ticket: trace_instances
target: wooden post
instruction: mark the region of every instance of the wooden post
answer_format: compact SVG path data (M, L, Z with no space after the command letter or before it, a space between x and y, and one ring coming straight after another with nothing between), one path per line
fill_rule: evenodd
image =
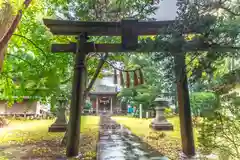
M147 110L146 115L147 120L149 117L149 112Z
M181 131L182 145L183 153L187 156L194 156L195 154L195 149L193 135L192 123L191 112L189 96L188 84L187 79L186 68L185 59L185 55L183 54L181 55L177 55L173 58L175 58L175 69L177 81L177 89L178 103L179 111L180 123Z
M122 101L120 100L118 100L120 105L120 109L119 112L122 113ZM119 113L118 112L118 114L119 114Z
M97 96L96 98L96 116L98 114L99 106L99 100Z
M140 110L139 113L140 119L142 119L142 104L139 105Z
M112 115L113 111L113 101L111 96L110 108L110 112Z
M75 61L74 74L72 88L72 97L70 110L69 129L69 133L67 139L67 144L66 153L67 157L70 157L77 156L79 151L80 131L80 127L81 121L80 123L81 117L81 105L83 102L83 94L84 90L85 74L84 69L85 71L85 58L87 53L86 51L85 44L87 40L86 34L82 34L81 36L80 34L78 41L78 45L76 53Z

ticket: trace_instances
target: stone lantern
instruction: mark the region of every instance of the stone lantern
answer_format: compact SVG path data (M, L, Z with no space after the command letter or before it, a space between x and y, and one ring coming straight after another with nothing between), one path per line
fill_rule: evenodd
M67 127L67 122L65 113L66 111L66 106L68 101L67 100L62 98L58 98L59 104L59 106L57 112L57 116L56 120L49 128L49 132L65 132Z
M164 111L167 106L168 108L168 101L162 98L157 97L154 101L156 105L155 109L156 111L156 116L151 123L150 126L152 128L155 130L173 130L173 125L167 121L164 115Z

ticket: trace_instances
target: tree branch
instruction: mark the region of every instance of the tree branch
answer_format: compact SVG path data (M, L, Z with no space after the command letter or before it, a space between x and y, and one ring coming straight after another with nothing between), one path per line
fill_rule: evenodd
M13 34L13 36L17 36L23 38L29 42L42 52L45 56L47 56L45 52L42 50L44 49L42 49L37 45L35 45L37 44L33 42L33 41L26 37L22 35L17 34Z
M65 84L69 82L72 78L73 77L71 77L67 79L59 83L64 84Z
M7 55L10 56L11 56L21 60L25 62L31 66L33 65L30 63L30 62L23 58L17 55L9 54Z
M218 8L220 8L226 11L235 16L240 16L240 13L237 13L233 11L229 8L225 7L224 4L226 1L227 0L219 0L218 4Z
M237 13L228 8L221 5L221 7L220 8L226 11L235 16L240 16L240 13Z
M34 47L40 50L45 57L46 59L44 66L46 65L47 62L48 64L48 58L47 60L48 56L44 51L42 48L41 48L35 43L30 39L22 35L18 34L13 34L13 36L17 36L22 38L26 40L32 44L33 46L34 44Z
M119 71L126 72L133 72L138 70L144 67L145 66L141 66L140 68L130 70L122 69L117 67L109 61L105 60L106 63L110 65L113 69L115 69ZM98 53L97 55L100 57L100 56Z
M143 66L139 68L135 69L130 69L128 70L119 68L115 66L110 62L106 60L106 64L107 63L113 68L119 71L126 72L133 72L138 70L142 68L143 68Z
M102 68L102 67L104 64L108 56L108 53L106 53L100 60L98 64L98 66L95 73L92 78L89 84L88 85L88 86L85 90L85 95L87 95L89 91L90 91L98 76Z

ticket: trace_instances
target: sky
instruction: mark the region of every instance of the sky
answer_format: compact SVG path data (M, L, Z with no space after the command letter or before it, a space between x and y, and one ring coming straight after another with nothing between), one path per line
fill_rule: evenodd
M159 4L158 5L159 8L158 9L156 12L156 15L153 17L160 21L167 20L174 20L176 17L177 6L176 5L177 0L161 0Z

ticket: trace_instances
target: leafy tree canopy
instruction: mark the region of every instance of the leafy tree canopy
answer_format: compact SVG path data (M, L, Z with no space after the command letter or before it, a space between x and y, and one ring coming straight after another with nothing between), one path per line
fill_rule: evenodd
M11 100L15 96L37 96L42 97L42 100L49 101L53 104L56 104L57 97L64 95L70 96L72 75L74 61L71 53L50 53L50 47L52 43L68 43L71 41L75 41L74 37L62 36L53 36L43 24L42 19L48 17L60 19L83 20L109 20L113 21L121 19L125 16L133 15L142 19L146 18L147 13L152 13L155 9L155 7L147 1L125 1L127 2L116 1L116 3L105 1L105 2L89 0L84 1L71 1L67 3L66 1L33 1L28 9L24 10L23 16L20 23L17 28L9 43L4 63L4 67L0 78L1 94ZM90 54L87 59L89 80L93 75L97 67L97 62L102 55ZM23 1L12 0L0 5L8 5L13 15L21 7ZM119 38L99 37L91 37L91 40L98 42L116 42L120 40ZM121 54L117 56L110 53L109 60L112 63L123 59ZM105 64L104 67L109 68L109 64ZM6 13L4 12L5 17L7 17ZM95 11L94 6L97 7Z

